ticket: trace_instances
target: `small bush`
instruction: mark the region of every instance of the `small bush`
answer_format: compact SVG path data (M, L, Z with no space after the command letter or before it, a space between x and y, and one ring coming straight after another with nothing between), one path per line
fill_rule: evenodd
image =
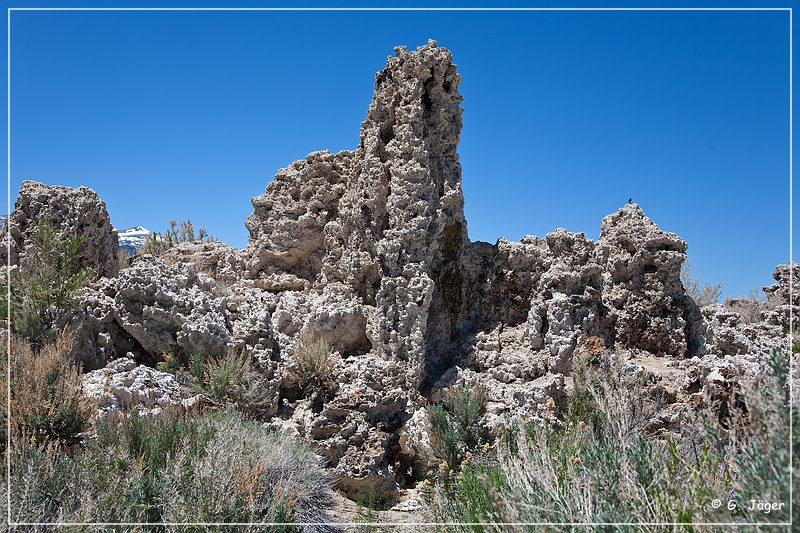
M154 232L149 235L142 246L137 252L137 254L147 254L160 255L176 245L185 242L208 242L217 240L202 227L196 232L191 220L182 221L179 225L174 219L169 222L169 227L164 233Z
M239 350L229 349L224 356L205 358L196 355L192 360L190 371L190 384L196 391L205 395L218 405L231 405L244 412L257 413L263 406L269 387L263 375L253 369L251 358Z
M162 355L163 360L156 363L156 369L162 372L170 373L176 375L178 375L183 367L181 359L171 353L166 353Z
M354 529L358 533L378 533L380 530L380 526L376 525L382 521L380 506L373 494L369 494L371 495L356 502L357 507L355 521L360 524Z
M320 460L308 447L280 432L266 432L256 423L246 421L238 415L228 413L216 418L216 433L208 443L202 456L196 460L187 460L180 452L176 457L170 472L164 494L165 504L165 517L170 521L283 522L326 522L325 510L332 505L331 480L321 467Z
M55 326L59 318L74 305L77 293L94 275L94 271L86 265L82 252L85 240L82 236L61 236L50 221L46 219L40 222L33 237L33 245L26 254L20 266L18 275L11 282L12 296L11 321L12 331L28 340L36 351L46 343L54 340L56 335Z
M308 396L324 397L336 389L335 361L328 342L322 337L307 337L302 339L299 344L293 352L294 372L304 393Z
M11 426L12 439L19 441L29 439L39 444L51 440L66 443L77 442L79 434L85 430L93 410L91 403L82 395L82 383L79 371L74 365L70 356L72 345L70 335L63 331L54 342L45 344L36 355L29 345L16 337L12 337L11 350Z
M502 471L491 460L466 463L452 478L441 479L435 484L429 497L434 515L437 521L462 523L497 523L499 518L494 508L494 504L499 492L504 489L505 483ZM463 532L503 531L502 529L475 525L449 526L446 531Z
M479 446L489 442L489 433L481 421L486 411L487 401L485 391L479 387L473 389L465 387L444 397L439 403L431 406L429 410L429 417L430 453L444 471L444 464L449 471L457 472L468 452L474 452Z

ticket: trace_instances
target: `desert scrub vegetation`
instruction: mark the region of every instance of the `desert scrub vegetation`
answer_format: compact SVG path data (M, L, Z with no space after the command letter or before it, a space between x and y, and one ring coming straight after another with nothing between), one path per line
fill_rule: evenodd
M427 462L437 466L432 486L429 482L424 484L423 491L431 500L435 516L443 521L464 523L491 522L495 514L491 505L492 497L488 488L482 483L484 478L490 480L493 487L503 487L503 481L492 457L491 436L482 419L486 412L487 398L485 390L480 387L474 388L464 386L447 394L440 401L428 407L428 430L430 443L426 452Z
M444 396L439 402L430 406L428 412L428 420L430 443L429 454L441 472L457 472L463 461L473 455L479 447L488 444L490 436L488 430L481 421L486 412L487 400L486 393L481 387L471 388L465 386Z
M563 524L558 526L517 527L524 531L607 531L608 527L573 526L569 523L627 523L631 526L610 528L616 531L664 531L664 526L642 525L650 523L686 523L669 529L677 531L724 531L692 525L701 522L754 522L767 524L788 520L789 483L798 481L796 476L790 481L789 416L786 356L775 353L773 374L754 377L741 391L742 407L721 422L711 409L686 418L677 434L660 430L654 417L659 401L643 400L639 380L612 358L599 362L578 361L576 365L574 394L563 420L556 422L537 421L510 426L490 454L464 463L455 476L437 478L428 498L434 516L443 521L504 522L530 522ZM784 503L783 509L767 513L751 508L751 500ZM503 530L498 526L453 526L452 531ZM712 505L714 498L724 503L718 509ZM794 432L800 422L795 414ZM795 443L795 456L800 451Z
M242 412L257 415L263 410L268 402L267 393L269 389L264 374L254 369L252 357L247 354L242 350L230 348L224 355L206 357L197 355L193 357L188 370L189 384L195 391L204 395L218 406L231 406Z
M52 444L19 443L12 448L11 504L12 520L19 522L317 522L326 522L325 511L332 503L331 482L311 449L287 435L270 430L234 411L223 411L200 417L191 417L174 414L161 417L140 417L135 411L129 416L97 423L97 436L72 453L64 453ZM239 528L244 531L301 531L293 526L255 526ZM163 530L190 531L189 527L170 527ZM322 525L305 531L326 530ZM146 526L134 530L150 530Z
M193 223L189 220L185 220L179 223L175 220L169 220L169 228L162 233L158 232L154 232L149 235L142 246L137 252L137 254L147 254L160 255L178 244L185 242L205 242L216 241L215 237L209 235L205 228L200 228L196 232Z
M29 442L37 444L52 442L57 445L74 444L79 440L79 435L88 428L92 407L89 401L84 398L79 370L74 364L70 355L72 345L71 336L63 330L54 341L43 345L36 354L29 344L16 336L11 337L10 368L3 368L2 399L6 400L6 379L10 378L11 395L10 399L11 423L6 424L4 408L2 418L3 426L10 428L11 438L16 442ZM6 447L6 438L0 446ZM7 364L4 357L3 367Z
M94 271L87 265L82 252L86 240L80 236L60 235L49 220L44 219L38 225L32 239L32 246L26 254L23 262L11 278L11 328L14 333L26 339L36 352L45 344L55 339L57 322L69 310L74 307L78 291L94 276Z
M680 277L685 289L687 295L693 299L699 307L719 303L721 296L721 284L703 284L694 276L692 264L687 260L681 267Z
M11 376L12 400L11 449L7 451L11 463L10 494L6 492L5 469L0 475L3 493L0 498L11 498L12 520L16 522L257 522L325 522L332 495L332 483L312 449L285 433L274 431L232 408L242 409L242 377L250 372L239 354L210 361L205 387L219 402L217 411L192 414L175 411L143 417L138 411L89 422L95 407L82 396L80 374L69 356L70 336L62 331L55 343L48 343L36 354L23 339L12 338L11 373L2 367L4 378ZM244 528L248 531L301 531L289 525ZM305 528L306 531L326 530L324 526ZM173 531L192 530L173 527ZM144 526L133 530L150 530Z
M293 372L297 380L302 393L314 403L320 406L330 394L336 390L336 360L329 344L324 337L312 335L305 335L300 340L297 346L292 353Z

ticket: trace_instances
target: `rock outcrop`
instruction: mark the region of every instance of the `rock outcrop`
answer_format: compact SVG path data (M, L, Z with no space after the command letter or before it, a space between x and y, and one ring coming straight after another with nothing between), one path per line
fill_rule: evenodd
M32 181L24 181L19 191L14 210L0 234L0 264L18 265L24 256L27 248L31 246L38 226L43 220L49 220L61 233L82 236L85 240L83 253L88 265L94 269L97 276L114 277L118 270L118 243L117 234L112 226L104 203L93 190L83 187L76 189L58 186L50 186ZM6 257L8 247L11 255Z
M390 499L399 488L413 485L426 470L426 406L459 387L483 387L489 401L487 423L498 427L510 417L559 417L570 387L573 358L613 353L647 376L672 404L689 405L696 394L725 387L719 380L768 369L771 350L786 345L785 332L793 310L788 293L789 267L779 267L775 276L781 285L766 289L770 305L743 303L698 308L679 280L687 245L677 235L663 231L633 203L604 218L598 242L560 228L544 237L492 244L468 241L457 149L461 126L459 78L449 52L432 42L411 52L400 46L376 77L374 92L356 149L335 153L315 152L281 170L253 204L254 211L245 224L251 236L247 248L238 251L219 243L183 243L160 256L138 256L113 279L100 279L84 292L81 308L70 318L86 369L106 367L87 378L90 384L116 373L125 384L146 369L120 357L151 365L165 356L219 355L229 349L243 350L259 362L272 403L273 424L290 427L316 447L337 477L340 489L352 498ZM26 181L11 224L17 254L21 253L37 217L51 216L62 229L86 235L97 265L108 264L113 236L101 203L84 189L48 193L91 200L56 217L34 193L38 188ZM297 358L304 340L324 338L335 356L333 388L313 396L296 381ZM96 395L102 403L121 403L122 394ZM679 408L665 414L664 425L679 423Z
M459 80L450 52L431 43L410 54L401 46L376 78L375 93L362 128L358 148L333 155L318 151L280 171L262 196L253 199L254 212L246 222L251 238L245 253L248 259L247 277L260 280L265 287L286 287L285 279L290 276L295 285L290 288L321 293L324 287L337 282L349 289L351 302L337 304L350 310L345 312L353 340L351 349L364 353L371 349L386 357L405 361L409 391L427 387L449 365L449 346L455 339L463 308L460 260L466 240L460 165L456 151L461 127ZM352 310L368 307L361 316L355 316ZM344 291L336 292L339 302Z
M642 349L652 353L677 356L692 356L699 352L700 346L694 327L699 318L695 307L686 294L679 275L686 258L686 243L675 234L662 231L635 204L626 206L616 213L603 218L597 253L598 262L603 266L603 300L609 308L614 322L615 341L629 347Z
M135 256L130 267L122 270L117 278L100 280L83 291L79 307L65 321L75 333L76 358L82 363L85 370L93 370L102 367L106 362L131 352L137 360L153 364L168 355L188 361L195 355L218 357L234 345L227 300L219 291L214 280L198 273L194 265L183 263L171 265L154 256Z

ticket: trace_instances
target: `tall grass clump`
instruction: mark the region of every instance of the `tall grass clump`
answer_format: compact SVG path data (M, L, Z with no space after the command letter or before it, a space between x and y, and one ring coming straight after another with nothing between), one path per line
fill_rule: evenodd
M297 379L302 393L316 403L320 404L337 388L335 371L336 361L330 346L325 338L317 336L305 335L300 341L298 345L292 353L293 372Z
M190 384L194 390L204 395L216 404L221 406L230 405L243 412L257 414L264 406L269 388L264 375L254 369L252 358L241 350L229 349L224 355L215 357L194 356L189 369L190 379Z

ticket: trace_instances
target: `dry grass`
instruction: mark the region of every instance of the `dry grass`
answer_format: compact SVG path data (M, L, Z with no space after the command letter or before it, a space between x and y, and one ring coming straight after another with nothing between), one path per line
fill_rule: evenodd
M336 378L335 371L336 361L326 339L315 336L308 336L301 339L293 354L293 370L303 390L306 395L325 395L336 389Z
M51 440L74 444L78 439L78 434L85 430L93 410L91 403L83 396L79 369L75 366L70 355L72 344L70 335L63 330L54 342L43 345L39 352L35 355L29 344L16 337L12 337L11 350L11 432L13 441L28 440L39 443Z
M197 356L193 358L190 370L190 384L196 391L205 395L216 404L221 406L230 405L243 412L257 414L267 407L268 394L270 387L264 376L253 368L252 358L248 355L239 350L229 349L223 356L204 358Z
M687 294L692 298L699 307L703 307L709 305L719 303L721 296L721 284L701 284L698 279L694 276L691 262L687 261L683 264L680 275L683 284Z

